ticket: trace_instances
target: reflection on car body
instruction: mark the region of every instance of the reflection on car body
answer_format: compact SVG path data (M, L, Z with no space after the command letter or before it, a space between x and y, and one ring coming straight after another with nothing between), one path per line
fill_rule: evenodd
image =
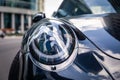
M20 50L16 56L11 67L9 76L9 80L120 80L120 30L119 25L120 23L119 4L117 4L117 0L99 0L101 1L95 0L91 0L91 2L87 0L64 0L57 12L56 12L52 15L57 19L48 19L46 18L38 21L34 24L33 24L31 28L23 37L22 45Z

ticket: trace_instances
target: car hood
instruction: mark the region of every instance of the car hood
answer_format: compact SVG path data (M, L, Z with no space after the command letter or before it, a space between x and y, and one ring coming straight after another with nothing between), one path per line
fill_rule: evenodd
M119 27L120 19L120 18L116 16L120 16L120 15L116 14L105 14L103 15L88 15L76 17L69 18L69 21L79 29L87 38L97 46L97 48L108 55L118 59L120 59L120 39L119 41L120 35L119 37L120 33L119 33L120 31L120 29L117 29L118 30L119 30L118 32L116 31L115 32L116 28L114 30L114 26L115 27ZM113 31L110 31L111 30Z

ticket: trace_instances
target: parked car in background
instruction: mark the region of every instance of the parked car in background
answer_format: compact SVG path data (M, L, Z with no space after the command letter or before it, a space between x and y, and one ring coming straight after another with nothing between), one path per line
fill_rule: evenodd
M120 13L119 15L120 9L120 1L116 0L64 0L57 11L53 14L54 18L53 19L45 18L45 17L38 19L40 17L37 17L37 19L30 29L27 31L23 37L21 47L15 58L12 63L9 75L9 80L120 80Z
M5 37L5 33L1 30L0 31L0 37L3 38Z

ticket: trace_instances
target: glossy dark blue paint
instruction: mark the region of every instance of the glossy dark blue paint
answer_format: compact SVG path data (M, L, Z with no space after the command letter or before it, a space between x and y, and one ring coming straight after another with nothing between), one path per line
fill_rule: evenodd
M43 70L34 65L29 57L29 53L27 52L25 52L27 39L26 36L24 36L23 45L19 56L22 61L21 66L22 70L20 72L19 76L19 80L120 80L120 56L120 41L114 37L107 31L105 29L105 21L102 19L106 16L110 17L109 16L109 14L105 14L107 15L98 15L92 16L94 15L80 16L75 17L63 18L67 21L69 21L77 28L73 29L76 30L78 27L78 31L81 31L81 35L84 35L85 38L81 39L79 39L79 45L78 49L79 49L77 56L75 60L70 66L63 69L64 70L53 72L55 71L49 71ZM30 31L30 34L29 33L26 35L30 35L34 29L37 27L33 27ZM97 25L93 23L98 20L99 24ZM79 35L76 36L79 37ZM82 24L83 26L80 25ZM95 20L93 21L91 20ZM36 25L38 25L37 23ZM76 32L77 34L77 31Z

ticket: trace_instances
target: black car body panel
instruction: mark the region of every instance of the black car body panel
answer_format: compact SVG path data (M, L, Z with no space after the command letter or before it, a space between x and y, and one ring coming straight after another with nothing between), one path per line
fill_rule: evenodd
M98 15L97 17L97 15L90 17L90 14L89 17L82 17L73 19L75 18L71 17L73 18L69 18L69 22L70 20L79 30L83 32L83 34L87 37L98 46L99 46L100 49L106 53L108 53L108 54L117 58L120 59L120 41L119 37L120 35L119 31L120 31L119 25L120 19L118 16L120 16L120 14L108 14L104 15ZM116 23L115 21L116 19Z
M119 27L119 23L120 21L118 16L120 15L120 14L107 14L103 15L96 15L91 17L90 14L88 17L80 16L80 18L78 18L78 17L74 19L73 17L68 19L70 21L84 34L87 38L97 49L98 50L95 50L98 54L102 56L104 60L102 60L102 63L109 69L112 74L114 74L114 78L115 77L119 78L120 72L120 68L118 67L120 67L119 63L120 65L119 59L120 61L120 42L119 37L120 35L118 31L120 31ZM89 47L89 44L85 42L84 43L84 39L83 41L79 41L86 47L92 49L91 44ZM113 29L111 30L113 31L108 31L112 28L115 28ZM94 49L93 47L93 49L92 52Z
M66 69L63 70L58 72L53 72L45 71L39 68L33 64L32 63L30 59L28 57L28 60L26 60L30 62L27 62L29 64L24 65L23 67L24 67L22 73L20 73L21 75L20 80L94 80L92 79L99 80L112 80L111 76L109 75L103 67L104 66L101 66L99 62L97 62L92 52L91 53L89 52L90 53L85 53L77 56L77 57L74 63ZM24 64L26 63L26 61L22 61L25 62Z
M73 18L64 18L64 20L66 20L72 23L77 28L81 31L85 38L86 39L80 40L79 41L79 52L75 60L72 65L68 67L61 71L55 72L46 71L39 68L35 65L34 65L29 57L29 55L26 51L25 53L23 47L22 49L19 53L21 67L20 68L19 79L22 80L94 80L119 80L120 78L120 59L119 55L120 53L120 44L119 40L112 36L105 28L106 27L104 17L109 17L110 14L105 14L107 15L94 15L96 16L90 15L88 17L80 16L76 18L72 17ZM27 41L27 39L24 35L24 41ZM31 28L30 32L31 35L32 29ZM27 42L23 42L24 45ZM33 27L33 31L34 29L36 27ZM93 22L95 21L96 23ZM95 24L97 23L98 25ZM114 15L113 13L112 15ZM81 25L82 23L82 27ZM90 17L91 16L93 17Z

